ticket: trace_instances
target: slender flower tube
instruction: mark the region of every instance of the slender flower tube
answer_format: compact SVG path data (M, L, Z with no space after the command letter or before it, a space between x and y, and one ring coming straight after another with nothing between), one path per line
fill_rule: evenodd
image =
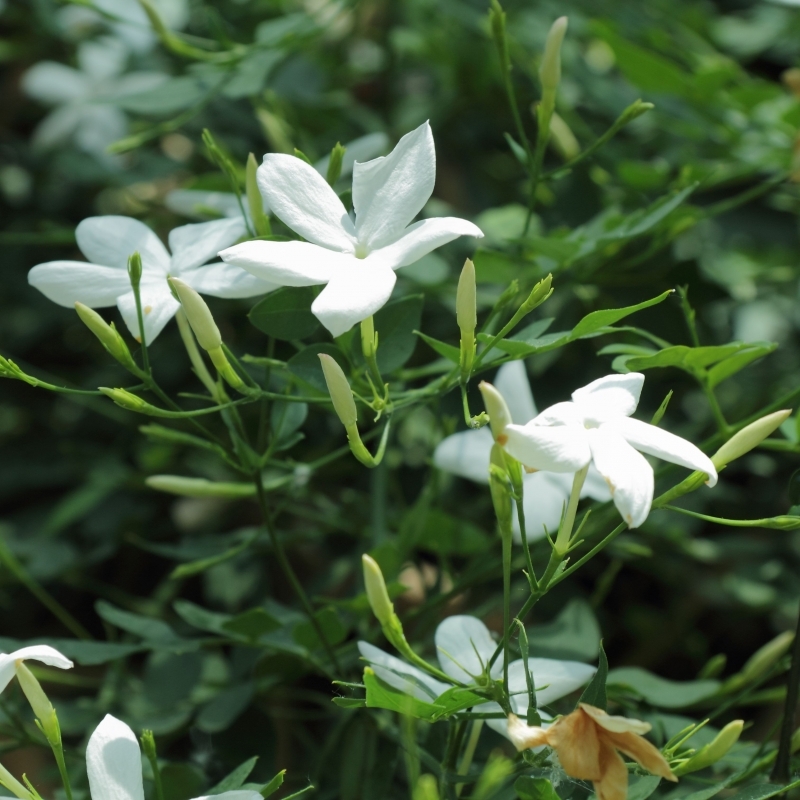
M462 383L466 383L470 376L475 355L476 347L475 332L477 325L477 309L475 268L473 263L470 259L466 259L457 285L456 308L457 323L461 333L460 342L460 357L461 379Z
M560 402L546 409L526 425L508 424L504 430L507 436L506 451L528 468L558 472L576 472L592 462L607 483L616 507L631 529L638 527L646 520L652 504L654 485L653 469L641 453L646 453L706 474L708 486L713 487L717 481L717 471L712 461L693 444L660 428L631 418L637 406L644 380L642 373L605 376L572 393L572 402Z
M540 80L542 85L544 97L555 94L561 79L561 47L568 25L568 17L562 16L553 23L548 34L539 71Z
M512 713L508 719L508 736L519 751L548 744L554 749L565 772L573 778L592 781L598 800L627 800L628 771L618 752L623 752L653 774L671 781L678 781L660 751L641 736L652 728L649 723L617 716L611 716L599 708L582 703L576 711L559 719L547 729L536 726L528 726Z
M52 704L36 678L20 659L15 664L15 670L18 681L36 717L41 725L47 739L50 744L55 747L60 746L61 742L61 733L55 710Z

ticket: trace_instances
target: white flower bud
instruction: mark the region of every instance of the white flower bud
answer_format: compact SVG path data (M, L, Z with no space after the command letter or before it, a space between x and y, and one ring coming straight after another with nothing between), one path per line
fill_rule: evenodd
M464 338L473 337L477 324L476 289L475 265L470 259L466 259L458 283L456 301L456 313L458 325Z
M220 332L207 305L201 296L187 284L179 279L172 277L168 281L177 294L189 322L200 346L207 351L221 349L222 341Z
M343 371L334 358L326 354L319 354L321 364L327 386L336 412L345 428L349 429L357 423L357 411L351 388Z
M727 442L718 449L711 459L714 465L718 470L749 452L775 431L791 414L791 410L784 409L765 416L755 421L738 432Z
M394 616L394 609L389 597L382 571L376 561L365 553L362 557L363 572L366 591L372 611L382 626L388 626Z
M559 84L561 76L561 58L560 54L561 46L568 24L568 20L565 16L557 19L553 24L548 34L539 71L540 80L545 94L551 94L555 92Z
M15 671L20 685L50 744L55 746L59 744L61 740L60 731L54 707L46 695L39 682L21 660L15 661Z

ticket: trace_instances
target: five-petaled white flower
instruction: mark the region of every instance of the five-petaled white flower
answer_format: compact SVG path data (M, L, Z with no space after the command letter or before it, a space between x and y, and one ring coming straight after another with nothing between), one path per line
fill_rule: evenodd
M311 310L335 338L381 309L389 298L396 280L395 270L411 264L433 250L462 235L482 237L480 229L466 220L450 217L426 219L410 224L431 196L435 180L435 149L428 122L403 137L390 155L354 165L352 192L355 221L350 217L338 196L314 168L295 156L268 153L258 171L258 187L275 215L307 241L302 242L248 241L219 253L224 261L242 267L258 277L283 286L328 285L312 303Z
M570 495L573 479L573 474L536 471L523 477L523 503L528 541L544 538L545 530L552 535L558 527L564 506ZM494 440L489 425L477 430L462 431L447 437L437 446L433 457L434 463L439 469L479 483L488 484L490 456ZM503 365L498 371L494 385L506 401L512 419L522 425L536 417L537 411L523 362L516 361ZM611 497L606 483L595 469L590 468L580 495L604 502ZM513 519L515 540L521 540L518 518L515 514Z
M219 251L245 234L245 223L241 217L180 226L169 233L171 256L155 233L140 221L124 216L103 216L84 219L75 230L78 246L91 263L63 260L38 265L29 271L29 283L59 305L71 307L78 301L92 308L117 305L127 326L135 338L140 338L135 300L126 268L129 256L136 250L141 254L143 269L140 290L143 311L145 342L151 343L181 306L171 293L167 277L178 277L200 293L227 298L240 298L263 294L276 288L233 265L220 262L202 266Z
M128 56L127 47L118 40L108 36L80 44L77 52L78 70L55 61L43 61L36 64L23 75L21 86L30 97L55 108L38 125L33 134L33 144L43 148L51 148L72 139L79 148L111 166L118 165L117 157L108 154L105 149L128 132L128 122L126 114L116 106L123 97L152 89L167 80L167 75L154 72L133 72L122 75Z
M90 737L86 751L86 759L90 790L92 800L144 800L141 753L139 743L131 728L125 723L110 715L106 715ZM214 800L261 800L261 795L255 790L235 790L221 793L213 796ZM207 795L194 800L209 800Z
M484 623L476 617L468 615L457 615L446 618L438 626L434 637L441 670L459 683L476 686L476 679L483 675L498 645ZM424 702L435 703L436 698L452 687L413 666L362 640L358 645L361 655L371 666L377 676L395 689ZM590 681L595 672L595 667L573 661L565 661L546 658L529 658L528 664L536 692L537 706L545 706L571 693ZM511 706L515 713L523 717L527 714L529 699L523 659L519 659L509 663L509 690ZM489 726L503 735L508 736L507 724L499 704L487 701L476 708L482 713L497 713L499 718L487 720ZM489 670L492 679L503 678L503 658L498 658ZM541 717L549 719L548 715L543 713Z
M717 483L717 472L711 460L690 442L650 424L629 417L637 408L644 380L642 373L605 376L572 393L572 402L560 402L546 409L525 425L511 424L506 427L506 451L528 468L556 472L574 472L592 463L607 482L616 506L629 527L636 528L645 521L650 511L654 488L654 470L639 451L707 474L709 487Z
M31 645L17 650L9 654L0 654L0 693L4 690L13 678L15 674L17 664L29 660L33 660L62 669L69 669L73 667L73 662L54 648L47 645Z

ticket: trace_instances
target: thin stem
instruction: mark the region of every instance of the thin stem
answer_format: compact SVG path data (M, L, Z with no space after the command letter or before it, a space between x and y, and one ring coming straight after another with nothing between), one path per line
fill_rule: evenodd
M602 550L621 533L628 527L625 523L621 523L612 531L591 550L581 558L550 581L548 588L552 588L578 569Z
M513 474L512 477L512 485L516 496L515 501L523 551L528 572L528 579L533 591L539 586L534 572L527 533L524 506L524 484L522 480L517 483Z
M511 563L512 538L509 531L502 538L503 582L503 608L504 630L508 631L511 626L510 603ZM509 647L510 645L510 637L506 635L503 641L504 658L503 673L503 685L505 696L509 697L508 676L508 671L510 659Z
M800 615L799 613L795 637L792 649L791 666L787 682L787 690L777 758L771 776L773 782L788 783L790 775L791 742L800 686Z
M319 622L314 613L313 607L288 559L275 529L273 521L267 505L266 498L260 473L256 473L253 477L256 487L257 498L273 550L285 575L291 584L328 656L338 674L342 673L336 654Z
M388 471L385 462L381 462L371 473L371 521L373 546L378 546L383 542L386 536L386 512L388 481Z
M53 597L33 578L16 558L5 543L4 539L0 536L0 561L19 582L26 588L69 630L77 637L84 640L93 640L91 634Z
M545 151L550 131L550 122L554 108L550 103L546 108L543 100L537 108L537 119L538 125L536 145L530 176L531 184L525 225L523 231L523 236L527 236L536 202L536 195L539 185Z
M54 746L51 748L54 754L58 767L64 789L66 794L67 800L73 800L73 796L69 777L64 757L63 747L60 743L58 746ZM163 800L163 797L158 799Z
M480 736L485 721L481 719L475 719L472 723L469 737L465 746L461 762L458 769L458 775L461 776L468 774ZM456 795L459 797L466 783L459 783L456 787Z
M445 754L441 767L440 790L443 800L450 800L456 797L448 775L455 770L458 757L466 728L466 721L452 721L451 719L448 733L448 737Z
M176 318L180 335L196 375L206 388L214 400L219 402L218 387L211 375L202 357L185 313L181 306L176 313Z
M140 283L132 281L132 287L134 295L140 338L141 349L143 369L148 376L151 375L151 370L145 333L144 322L140 291Z

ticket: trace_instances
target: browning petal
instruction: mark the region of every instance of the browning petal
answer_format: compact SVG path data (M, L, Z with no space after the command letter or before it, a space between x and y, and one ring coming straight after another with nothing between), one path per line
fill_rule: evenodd
M577 779L597 781L603 776L600 761L600 744L597 727L589 715L579 709L560 719L547 730L548 742L556 751L562 767L567 774Z
M628 774L627 769L623 761L612 745L606 742L602 742L600 752L600 762L602 770L601 778L593 783L598 800L626 800L628 784Z
M640 720L617 716L609 715L603 710L587 704L581 703L580 706L600 727L605 729L614 733L622 733L631 732L635 734L644 734L651 730L651 724Z
M604 743L608 743L633 759L652 774L673 781L677 781L677 777L672 773L667 762L660 751L647 740L633 733L613 733L605 731L602 737Z
M538 726L529 726L522 722L515 714L509 714L508 721L508 734L511 741L519 751L548 744L548 731Z

